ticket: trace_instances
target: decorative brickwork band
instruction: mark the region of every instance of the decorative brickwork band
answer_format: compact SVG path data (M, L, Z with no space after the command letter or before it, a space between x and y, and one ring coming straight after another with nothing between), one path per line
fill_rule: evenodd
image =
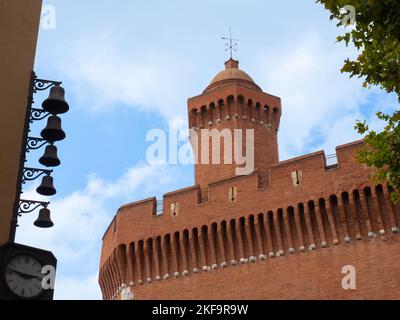
M361 236L367 239L380 228L387 234L393 231L395 221L399 219L393 205L385 196L383 187L379 185L375 188L366 187L362 190L354 190L352 203L359 219L354 222L354 216L349 215L349 203L344 205L334 194L328 201L320 198L317 209L313 205L314 201L290 207L285 211L279 209L273 213L252 215L228 222L214 223L210 226L202 226L199 230L176 232L172 238L169 236L152 238L118 246L100 270L99 282L105 299L115 299L123 287L167 280L173 277L188 276L201 272L205 272L242 263L261 261L274 256L283 256L286 251L292 254L302 252L305 246L314 251L317 238L321 243L326 242L326 246L338 244L339 234L345 238L349 236L347 226L353 224L353 234L360 232ZM378 215L387 223L379 222ZM346 202L348 192L342 198ZM335 226L339 222L339 229ZM340 219L346 217L345 221Z

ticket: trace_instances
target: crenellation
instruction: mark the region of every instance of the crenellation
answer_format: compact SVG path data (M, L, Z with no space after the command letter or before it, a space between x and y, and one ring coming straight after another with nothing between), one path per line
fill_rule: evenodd
M211 103L209 107L205 106L202 106L199 112L196 108L192 110L189 120L189 127L195 130L211 128L215 127L220 128L222 124L234 120L236 125L246 123L251 128L258 126L265 129L273 129L278 130L280 122L280 108L275 108L265 107L262 115L260 106L256 107L255 112L252 106L243 107L240 103L235 103L233 102L226 105L220 105L217 110L214 103Z
M238 189L238 201L239 205L243 201L243 197L251 196L255 193L261 195L256 198L262 198L261 194L271 195L276 193L282 188L282 192L288 196L292 197L298 195L304 197L308 187L307 182L301 187L304 189L299 192L294 188L287 188L291 183L291 161L286 161L281 165L279 164L271 169L271 183L268 188L260 189L259 184L260 176L256 173L252 175L234 178L209 184L208 189L202 189L195 186L178 191L169 193L164 196L164 212L168 212L168 209L173 202L181 204L180 217L175 219L193 219L193 214L186 215L197 208L205 210L210 206L217 210L219 206L230 205L227 202L227 196L221 196L221 194L227 194L229 186L236 186ZM149 198L149 199L130 204L120 208L117 215L112 224L114 226L117 221L119 226L117 234L124 232L125 226L130 224L125 222L127 216L131 217L137 221L138 229L148 228L149 225L153 225L155 231L163 226L167 220L171 220L171 215L156 216L156 198ZM294 161L296 168L301 169L306 181L308 171L304 170L308 163L320 163L316 158L323 159L323 152L313 154L309 157L303 157L300 162ZM326 171L325 173L331 175L342 175L339 168L337 173ZM346 199L346 214L350 214L352 211L348 204ZM111 229L115 239L114 228L109 228L105 235L110 235ZM368 180L365 176L362 181L363 183L368 182ZM309 198L314 197L314 193L308 193ZM347 199L348 194L344 192L343 196ZM332 178L327 179L327 183L331 183ZM353 184L349 187L350 191L354 187ZM334 190L329 191L330 187L325 193L333 192ZM359 232L355 232L354 237L357 237ZM135 230L129 229L130 234ZM316 201L318 195L312 200ZM314 178L309 182L314 183ZM316 172L313 168L310 172ZM207 197L207 201L203 200ZM300 197L297 201L301 201ZM152 216L156 220L151 219Z
M396 246L399 242L400 208L389 200L391 192L386 184L374 185L371 180L374 170L358 163L356 159L357 151L365 145L362 140L336 147L336 159L321 151L279 162L277 137L282 111L280 98L264 93L243 71L239 70L237 61L229 61L225 68L201 95L188 100L189 127L196 129L255 129L255 169L250 175L236 176L235 165L195 165L196 181L194 186L164 194L161 209L155 197L122 206L105 233L100 264L99 280L104 299L119 299L123 288L129 286L135 289L135 296L139 298L228 298L275 298L288 297L301 299L305 297L320 298L328 291L330 297L346 297L340 290L340 283L333 282L339 277L342 266L358 260L358 267L365 271L362 278L384 277L396 269L396 262L381 260L379 266L372 263L371 256L384 255L392 249L381 250L389 241ZM377 288L368 287L365 296L378 297L387 288L376 282ZM240 296L231 286L247 288ZM376 275L381 265L385 267L385 275ZM326 272L334 267L338 268L336 276ZM221 288L218 293L208 291L211 286ZM261 278L265 286L255 285ZM194 290L185 290L189 284ZM400 297L395 292L389 296ZM321 283L314 282L317 277Z

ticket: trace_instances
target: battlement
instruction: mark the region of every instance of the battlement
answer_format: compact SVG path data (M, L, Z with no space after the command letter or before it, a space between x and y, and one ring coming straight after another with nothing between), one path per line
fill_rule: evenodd
M278 129L282 112L280 99L265 93L254 95L254 92L247 92L237 89L233 91L240 91L233 94L229 94L225 97L217 96L210 94L193 98L188 101L189 123L189 127L196 130L213 127L232 121L237 124L243 125L246 121L248 125L253 126L258 125L270 129Z
M362 140L337 147L337 165L328 165L323 151L280 162L265 175L256 172L249 176L243 176L210 183L206 189L195 186L164 194L162 215L155 197L122 206L104 236L100 271L105 272L109 264L119 259L125 271L120 277L119 284L143 284L147 282L167 280L171 277L178 277L249 262L327 247L365 238L369 238L397 231L400 224L400 208L390 204L388 186L373 186L370 179L371 169L365 168L355 160L356 151L363 145ZM135 266L128 266L128 259L133 259Z
M303 187L302 191L314 183L314 176L321 172L325 172L332 177L327 176L325 180L329 181L333 177L338 176L338 172L330 173L333 169L339 170L339 177L342 173L342 169L350 172L354 167L360 168L354 157L355 152L359 147L363 145L363 140L354 142L336 147L338 153L333 157L335 158L334 165L328 163L324 150L280 162L274 166L266 173L255 172L248 176L239 176L219 181L211 182L205 189L198 186L193 186L167 193L163 197L163 201L159 201L154 197L146 199L125 205L119 208L117 215L124 214L128 214L132 216L136 219L150 221L164 215L171 213L171 204L176 203L186 203L191 202L190 210L196 207L203 207L212 206L217 203L228 198L228 192L221 200L219 196L223 190L228 190L230 186L235 186L238 190L247 189L252 192L268 193L279 192L282 184L283 191L289 186L293 187L293 178L292 173L296 171L302 175L297 177L300 181L298 187ZM117 222L115 217L107 230L103 238L110 232L114 230L112 226ZM180 206L178 214L184 215L184 207ZM361 174L365 176L365 171Z
M240 69L238 61L232 59L225 63L225 69L216 75L203 94L188 100L189 126L197 132L203 129L254 130L254 169L251 175L236 176L237 164L195 164L196 185L165 194L160 202L154 197L122 206L104 235L100 263L99 282L105 299L120 299L123 288L135 289L135 296L140 299L201 298L282 298L283 294L291 298L321 298L326 294L336 298L345 296L337 279L342 267L352 262L355 257L365 278L377 277L376 288L368 287L368 281L364 282L369 296L373 297L389 284L393 287L386 296L399 298L397 284L386 275L400 272L396 260L387 258L395 251L395 246L381 250L384 244L399 244L400 206L390 202L391 189L385 184L373 185L371 177L375 171L359 163L356 159L357 151L364 145L362 140L336 147L336 155L328 155L321 151L279 162L277 136L282 112L280 99L263 92L250 76ZM378 256L384 261L383 275L374 275L379 271L374 259ZM314 287L316 278L320 284Z
M191 193L191 197L197 199L193 201L199 205L203 205L209 202L210 187L217 185L231 184L241 180L250 176L240 176L210 183L208 188L201 188L198 186L193 186L167 193L163 196L163 200L158 201L155 197L142 200L121 206L118 211L117 216L120 212L134 208L139 209L140 212L149 211L148 217L151 216L156 217L168 212L166 205L169 201L164 201L170 198L177 199L182 196L183 198L186 193ZM291 165L317 158L317 163L322 163L325 170L336 169L339 165L337 154L330 155L326 156L324 151L319 151L317 152L283 161L277 164L275 168L283 167L287 165ZM251 175L256 184L256 190L262 190L271 186L271 172L264 174L256 172ZM340 150L347 148L358 147L364 144L362 140L339 146L335 149ZM341 164L345 162L347 157L345 153L339 151L342 159ZM116 220L116 216L107 229L103 238L108 232ZM351 155L354 155L351 150Z

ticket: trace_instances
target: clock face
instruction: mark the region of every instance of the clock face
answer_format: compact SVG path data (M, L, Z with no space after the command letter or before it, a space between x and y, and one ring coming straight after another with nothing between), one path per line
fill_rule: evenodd
M42 279L44 275L42 273L42 265L37 259L32 256L28 255L17 255L12 258L7 264L5 271L5 280L9 288L13 293L19 297L27 299L32 299L38 297L44 291L42 287Z

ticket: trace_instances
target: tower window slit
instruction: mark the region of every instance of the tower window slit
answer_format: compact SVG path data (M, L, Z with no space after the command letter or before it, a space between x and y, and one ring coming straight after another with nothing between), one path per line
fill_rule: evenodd
M180 236L179 232L176 232L174 236L174 242L176 257L174 257L176 260L176 272L182 272L182 255L180 241Z
M286 251L288 248L288 238L286 238L290 235L286 235L285 224L284 226L285 222L283 216L283 211L284 210L280 209L278 211L278 223L279 233L280 233L283 250Z
M349 201L349 196L347 192L344 192L342 195L343 208L345 215L345 217L348 228L350 235L351 238L355 238L354 223L351 213L351 211Z
M366 222L364 218L363 210L365 210L362 205L361 202L360 197L359 190L354 190L353 193L354 204L356 212L357 222L358 220L361 235L366 236L368 232L367 231Z
M139 242L138 251L139 261L140 278L142 278L139 280L144 280L146 276L145 273L145 262L144 257L145 259L144 252L144 244L142 240L140 241Z
M373 204L374 198L373 200L372 195L371 188L368 187L364 189L364 195L366 200L367 208L368 215L371 223L372 230L375 234L379 233L380 229L378 222L378 216L379 212L376 212Z
M342 225L342 223L339 212L338 201L336 195L332 195L329 200L330 202L330 206L333 217L333 222L334 220L335 225L338 235L339 238L343 238L345 237Z
M211 233L211 245L213 246L214 250L216 263L219 264L221 261L221 257L223 248L223 244L220 244L218 240L218 228L216 223L215 222L212 226Z
M241 217L243 218L240 218L239 225L240 229L239 231L241 235L242 240L242 244L244 253L244 257L248 257L249 256L249 252L248 239L246 233L245 223L245 218Z
M221 230L223 243L221 244L220 245L222 251L223 249L225 253L225 257L228 262L229 258L231 260L235 258L228 255L230 254L228 248L229 245L232 245L232 243L229 243L227 231L227 225L225 221L221 223Z
M128 263L127 258L127 250L126 245L120 245L118 249L118 258L120 266L121 271L122 275L121 273L122 280L121 278L122 283L126 284L127 274L127 267Z
M209 124L213 124L214 120L217 120L213 118L215 118L215 105L216 104L212 103L209 108L208 114L208 118Z
M147 257L149 265L149 271L148 269L149 276L152 280L154 278L155 272L155 267L154 254L153 241L152 239L148 239L147 244L147 253L148 257Z
M192 258L196 260L195 261L196 268L200 268L201 264L201 252L199 242L198 231L197 229L193 229L192 233L193 239L193 243L195 255L196 256Z
M168 235L165 237L165 241L166 259L167 257L166 265L168 272L166 273L171 274L173 273L172 266L172 255L171 240L170 235Z
M183 246L182 251L183 249L185 253L185 257L186 261L184 261L186 266L187 266L187 269L190 269L190 267L192 264L192 260L193 258L191 253L190 246L189 234L188 230L185 230L183 233Z
M139 276L138 272L138 262L137 260L135 247L136 245L137 244L133 243L131 245L131 251L132 269L132 278L135 283L139 280L138 277Z
M332 226L330 226L329 218L328 217L328 213L326 208L325 199L321 198L319 201L318 206L319 204L319 211L321 215L321 219L323 226L324 231L326 240L329 243L333 243L333 239Z
M156 272L158 275L162 275L163 273L164 268L163 265L162 252L161 241L161 237L157 237L156 240L156 244L155 248L156 252L156 259L158 259L158 270L156 270Z
M258 122L263 120L261 116L261 108L259 103L257 103L256 106L256 114L255 118L257 122L258 120Z
M288 212L288 219L290 234L293 244L294 248L298 248L300 246L299 235L297 234L297 230L295 222L294 212L294 208L293 207L289 207Z
M268 249L267 243L265 225L264 220L264 216L263 214L259 214L258 217L258 225L260 230L260 234L262 246L263 247L259 249L262 250L264 254L268 253L269 247Z
M301 230L303 237L304 245L311 245L311 239L309 234L308 233L307 224L305 216L304 206L301 202L298 206L299 220L300 220Z
M316 217L316 213L314 201L310 201L308 204L308 212L310 219L311 226L315 242L317 243L321 243L321 236L318 229L318 222Z
M255 228L254 216L250 216L249 221L249 228L250 232L249 239L251 241L250 243L253 249L254 256L257 256L260 249L257 244L257 234Z
M391 228L391 226L389 226L389 220L390 222L389 215L389 211L386 205L383 191L383 187L380 185L379 185L375 187L377 197L378 205L379 209L381 214L382 220L383 225L385 230L390 230Z
M236 222L235 220L231 220L230 225L230 235L232 240L233 250L235 257L233 257L233 260L239 260L239 255L238 240L236 226Z
M278 250L277 241L277 235L275 229L276 226L274 225L273 212L269 212L268 215L269 228L269 232L271 236L272 244L273 248L272 248L271 252L275 252Z
M209 266L210 262L210 250L208 238L208 229L205 225L202 229L202 235L201 240L203 244L204 250L204 261L206 266Z

